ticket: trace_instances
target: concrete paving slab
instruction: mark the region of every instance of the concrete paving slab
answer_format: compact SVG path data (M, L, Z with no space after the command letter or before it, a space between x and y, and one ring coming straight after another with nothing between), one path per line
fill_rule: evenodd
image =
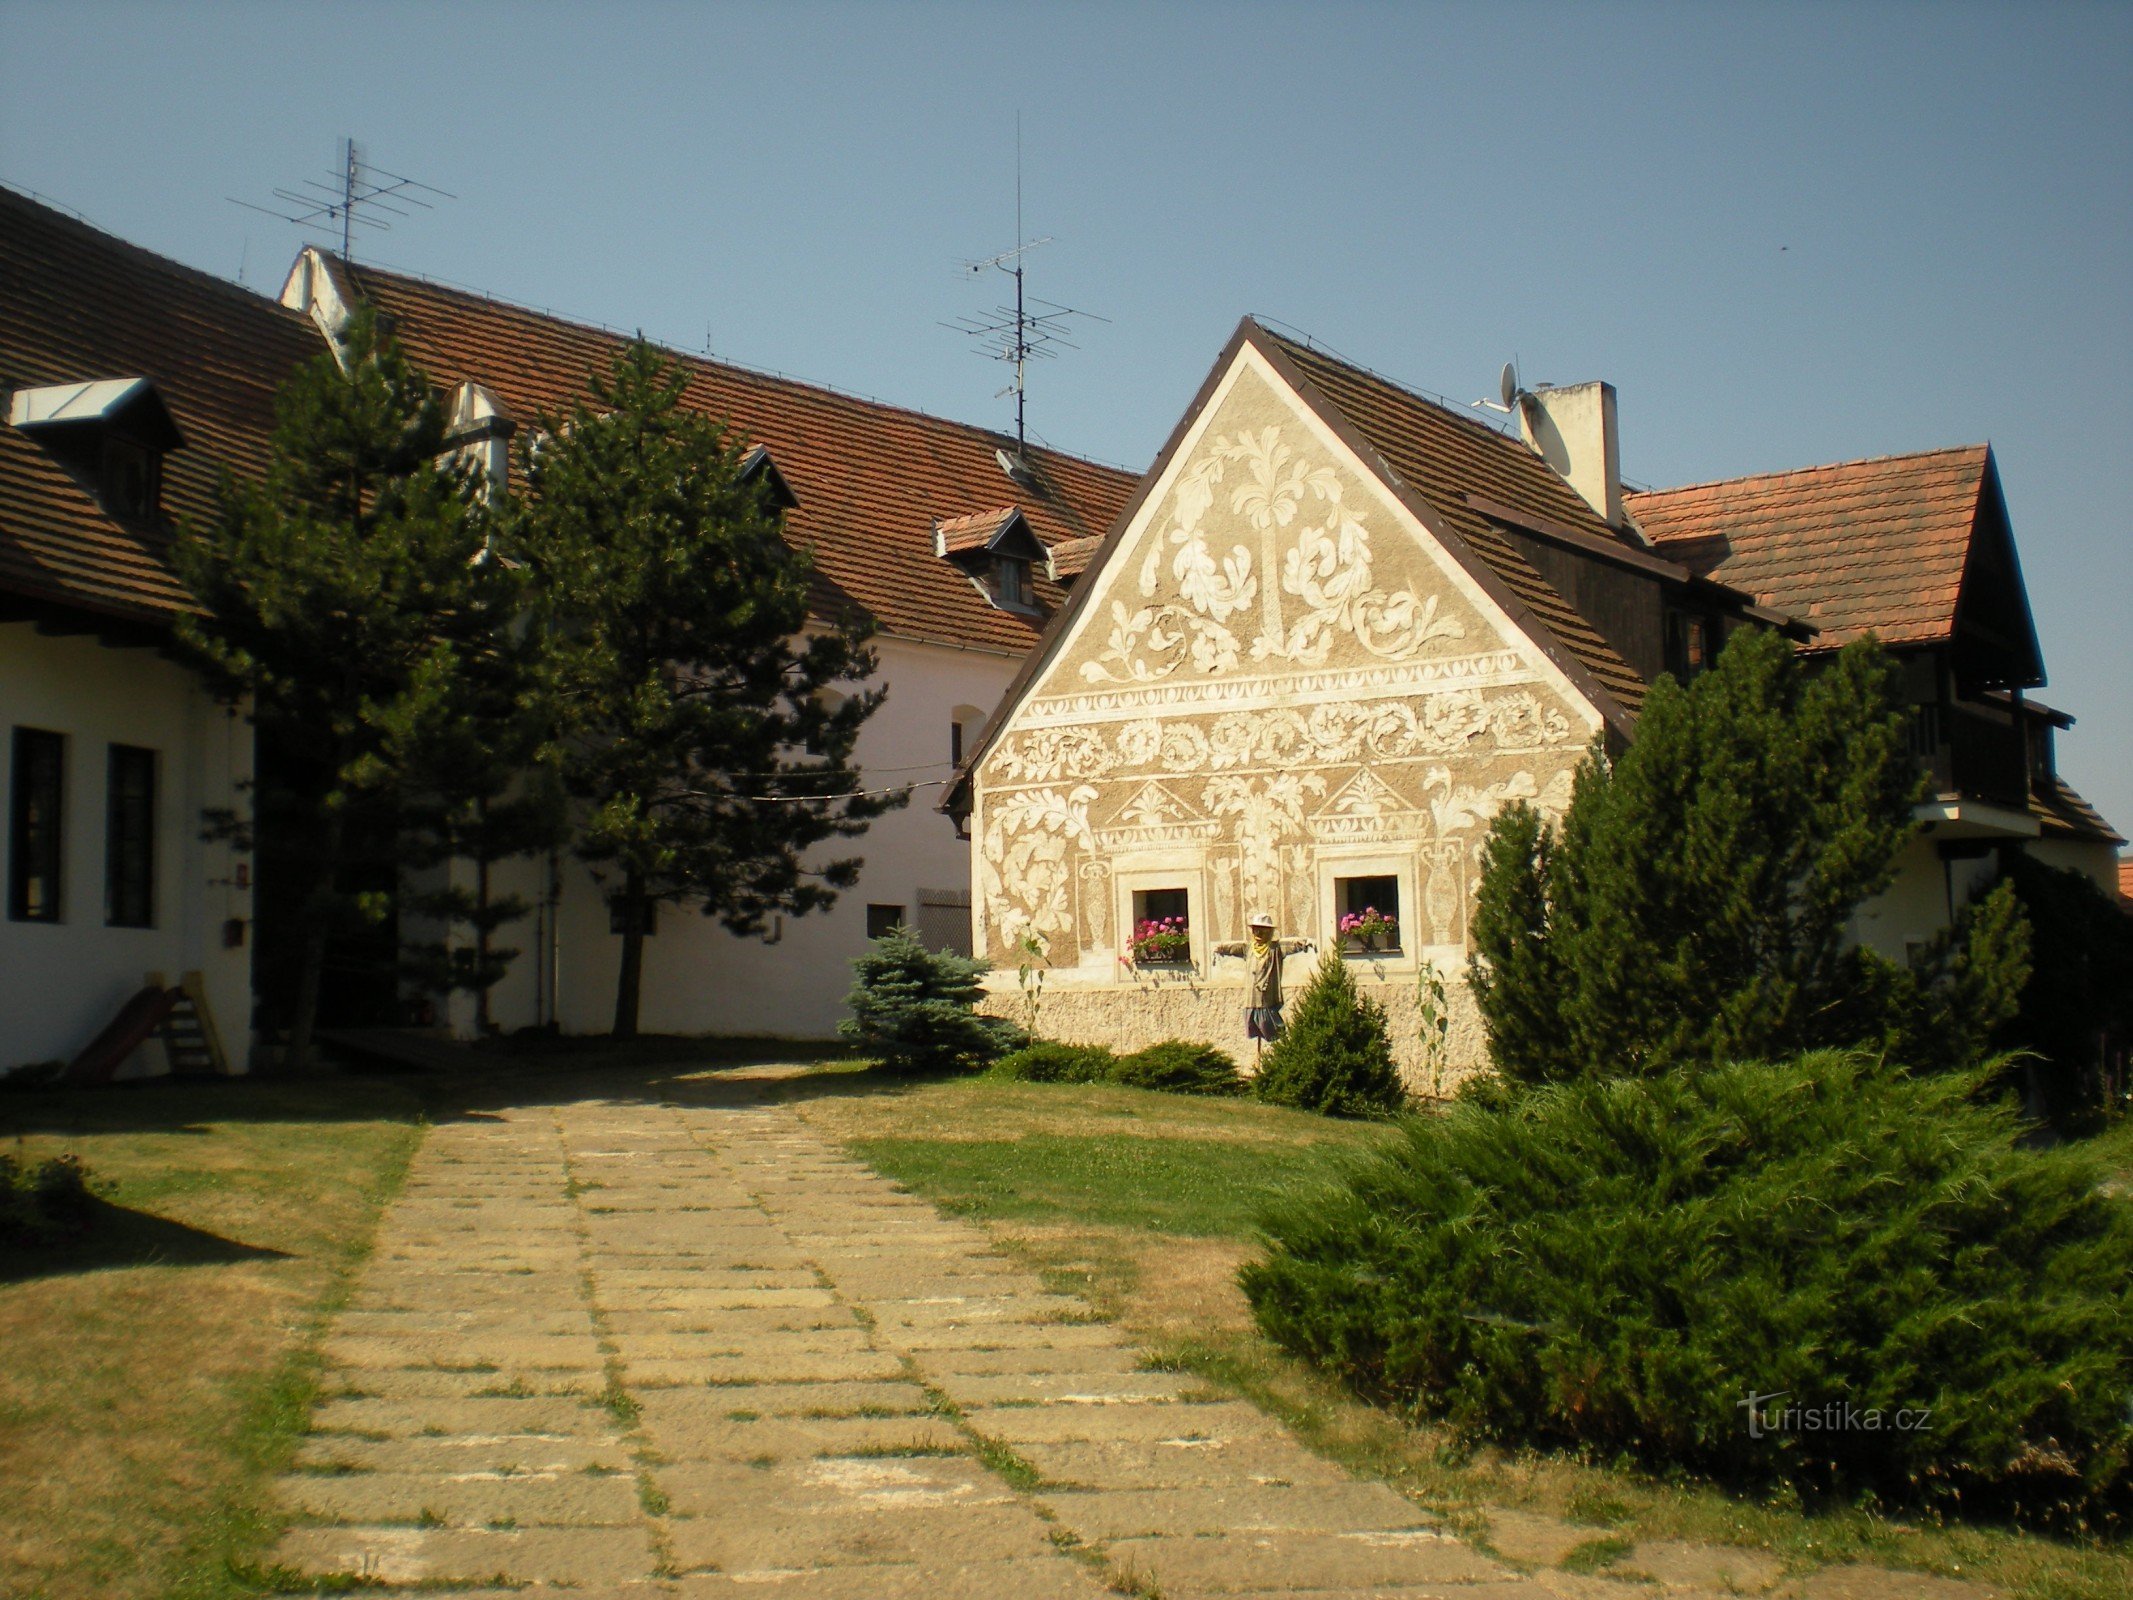
M600 1439L534 1435L373 1440L333 1434L313 1434L300 1441L294 1456L297 1466L318 1470L430 1474L446 1478L530 1474L627 1474L633 1467L630 1444L618 1438Z
M864 1510L848 1506L825 1512L759 1516L673 1518L666 1524L675 1564L682 1573L709 1568L736 1575L755 1571L886 1562L916 1563L952 1549L960 1560L988 1562L1043 1557L1055 1552L1044 1525L1025 1505L983 1503L966 1506Z
M1344 1483L1336 1485L1276 1487L1245 1484L1156 1490L1090 1491L1040 1494L1037 1502L1086 1541L1107 1541L1154 1536L1193 1536L1252 1531L1362 1532L1433 1527L1439 1520L1381 1484Z
M693 1421L671 1427L649 1426L646 1433L651 1445L665 1461L765 1462L830 1455L966 1452L970 1442L951 1422L932 1416L819 1418L768 1418L739 1404L713 1421Z
M487 1527L505 1523L518 1525L625 1526L641 1520L637 1484L628 1474L611 1477L566 1473L504 1477L444 1476L423 1471L326 1476L295 1474L280 1481L281 1501L300 1516L324 1521L379 1524L436 1522L449 1526Z
M1311 1486L1354 1482L1338 1466L1312 1455L1287 1438L1216 1441L1125 1441L1021 1442L1016 1451L1050 1483L1096 1489L1153 1490L1229 1485Z
M677 1515L732 1516L746 1520L795 1512L822 1514L844 1509L879 1511L1015 1503L1015 1495L998 1476L969 1456L859 1457L855 1456L794 1457L761 1469L730 1462L659 1466L652 1475Z
M315 1409L312 1426L315 1431L403 1438L442 1435L552 1434L598 1437L613 1432L613 1419L606 1411L579 1401L559 1398L439 1398L326 1400Z
M275 1547L274 1562L305 1574L349 1574L383 1584L520 1583L584 1586L641 1581L652 1576L657 1561L649 1527L495 1530L339 1526L293 1529Z
M740 1575L694 1575L683 1578L673 1589L677 1600L1116 1600L1116 1592L1077 1563L1059 1555L1024 1560L946 1565L924 1564L847 1566L806 1570L761 1569Z
M1355 1535L1312 1533L1233 1534L1199 1538L1175 1537L1120 1540L1105 1547L1107 1556L1120 1571L1153 1580L1167 1593L1231 1594L1268 1591L1291 1594L1306 1588L1347 1589L1515 1581L1518 1575L1484 1558L1456 1539L1426 1532Z
M1130 1402L1169 1401L1204 1392L1206 1382L1192 1375L1160 1372L1090 1373L1027 1372L1012 1374L971 1375L942 1371L932 1378L936 1386L961 1407L978 1407L1041 1403L1049 1405L1112 1405Z
M1254 1408L1241 1402L1197 1403L1131 1402L1102 1406L1041 1406L974 1409L965 1413L969 1426L981 1435L1014 1444L1049 1442L1121 1440L1125 1441L1280 1439L1287 1437L1276 1423Z

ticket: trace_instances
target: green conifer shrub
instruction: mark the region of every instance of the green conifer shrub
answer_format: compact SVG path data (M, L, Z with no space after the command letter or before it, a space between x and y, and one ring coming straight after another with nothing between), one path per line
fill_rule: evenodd
M1052 1040L1036 1040L1000 1058L988 1069L987 1076L999 1080L1048 1083L1090 1083L1106 1081L1117 1061L1115 1054L1103 1046L1074 1045Z
M979 980L992 964L946 951L930 952L907 929L899 927L871 942L865 954L853 961L856 982L845 999L853 1014L839 1024L839 1032L874 1053L888 1070L907 1073L981 1068L1024 1041L1020 1029L1004 1019L980 1015L974 1009L983 992Z
M1596 751L1582 767L1559 832L1521 803L1497 815L1484 847L1470 975L1498 1070L1517 1083L1556 1081L1588 1074L1657 1073L1678 1065L1785 1057L1812 1048L1861 1044L1917 1055L1916 1067L1962 1066L1991 1047L2027 971L2023 920L2002 903L1973 918L1916 973L1852 945L1848 931L1856 908L1893 882L1898 853L1916 831L1911 809L1922 780L1906 746L1893 662L1872 639L1858 641L1810 671L1781 636L1748 630L1729 641L1713 668L1686 688L1661 676L1644 702L1633 746L1612 762Z
M2122 1049L2133 1040L2133 917L2085 875L2053 868L2016 853L2009 862L2009 881L2032 927L2032 973L2007 1036L2036 1055L2023 1068L2030 1080L2031 1111L2067 1123L2106 1109L2108 1091L2103 1069L2106 1040Z
M1221 1096L1242 1095L1248 1087L1233 1058L1214 1046L1183 1040L1167 1040L1118 1059L1107 1076L1110 1082L1123 1086L1179 1093Z
M1335 952L1327 952L1290 1012L1283 1034L1265 1053L1253 1088L1259 1099L1334 1116L1371 1117L1393 1114L1406 1104L1406 1096L1391 1051L1384 1007L1359 992L1346 962Z
M1368 1398L1443 1419L1464 1439L1569 1448L1754 1488L1851 1495L2099 1529L2124 1525L2133 1508L2133 1205L2100 1190L2098 1166L2077 1149L2028 1150L2015 1112L1977 1098L1989 1070L1914 1076L1862 1052L1822 1052L1775 1064L1734 1065L1642 1078L1595 1078L1455 1103L1443 1116L1420 1119L1343 1190L1271 1217L1269 1257L1242 1274L1261 1326L1282 1345L1330 1369ZM1880 1422L1810 1428L1797 1414L1845 1405ZM1765 1396L1755 1430L1745 1407Z

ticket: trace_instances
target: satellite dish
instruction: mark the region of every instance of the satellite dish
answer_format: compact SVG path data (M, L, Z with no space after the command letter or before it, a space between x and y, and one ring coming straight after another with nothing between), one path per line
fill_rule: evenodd
M1500 395L1503 408L1508 410L1513 407L1520 392L1514 363L1506 362L1502 369L1500 381Z

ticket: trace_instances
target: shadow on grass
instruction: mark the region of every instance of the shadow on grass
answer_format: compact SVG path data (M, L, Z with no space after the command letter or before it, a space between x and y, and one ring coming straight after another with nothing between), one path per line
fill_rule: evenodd
M205 1266L287 1258L286 1252L250 1245L164 1218L91 1198L83 1227L75 1236L38 1245L0 1243L0 1284L117 1268L145 1266Z
M22 1088L0 1092L0 1143L30 1134L74 1138L110 1133L205 1134L217 1123L494 1120L503 1111L586 1100L714 1107L762 1104L765 1099L888 1093L937 1079L892 1075L854 1058L849 1048L835 1043L735 1038L651 1037L620 1043L603 1039L521 1037L475 1045L381 1032L363 1048L342 1044L316 1070L295 1076L270 1072L237 1078L135 1080L101 1086ZM773 1065L816 1066L852 1062L852 1069L785 1078L745 1077L743 1069Z

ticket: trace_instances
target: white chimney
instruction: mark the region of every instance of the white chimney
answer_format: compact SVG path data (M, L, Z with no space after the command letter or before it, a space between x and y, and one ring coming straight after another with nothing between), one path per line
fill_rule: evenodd
M1517 408L1524 440L1611 526L1621 527L1623 515L1615 388L1602 380L1568 386L1547 388L1519 395Z

